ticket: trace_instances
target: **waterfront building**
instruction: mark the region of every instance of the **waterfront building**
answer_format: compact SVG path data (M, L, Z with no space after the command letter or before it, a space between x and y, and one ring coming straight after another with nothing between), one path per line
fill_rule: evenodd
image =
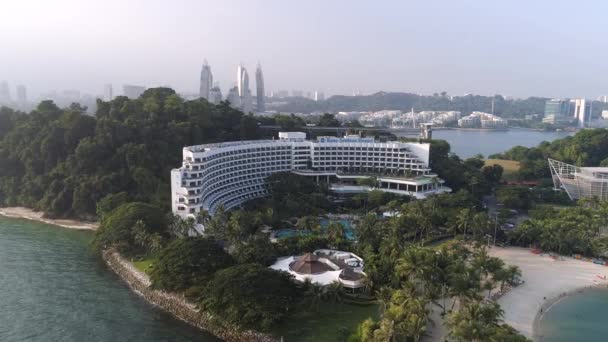
M507 124L507 120L501 118L493 114L481 112L474 112L458 120L458 126L462 128L472 128L495 129L504 129L508 126Z
M561 162L553 159L548 159L551 173L555 189L561 189L565 190L569 197L573 200L596 197L600 200L608 200L608 167L579 167Z
M352 253L344 251L325 249L321 249L299 256L292 256L280 258L272 265L269 268L280 271L286 272L292 275L296 281L303 282L307 280L322 286L327 286L336 281L346 288L354 291L365 286L365 281L366 275L363 271L364 267L364 262L362 258Z
M593 108L592 101L587 100L583 99L577 99L572 101L573 102L574 114L573 116L577 123L579 128L585 128L591 120L592 112Z
M265 100L264 79L262 69L260 63L258 63L256 70L256 88L257 108L257 112L264 112L265 110Z
M222 95L220 87L217 85L210 89L209 97L208 101L213 104L219 104L222 100Z
M602 110L602 111L601 115L603 119L608 120L608 110Z
M184 147L182 166L171 171L172 211L183 218L195 216L202 209L213 215L220 206L229 209L239 206L245 202L268 194L265 182L265 177L278 172L290 172L303 176L312 177L318 182L327 182L331 191L342 197L376 189L401 195L424 198L431 194L450 191L429 167L430 144L392 141L383 142L357 136L335 137L320 137L315 140L307 140L304 132L280 132L278 140L237 141ZM361 179L373 179L374 186L363 186L357 183Z
M16 89L17 104L19 108L20 109L24 110L27 106L27 91L25 86L23 85L18 85Z
M145 91L146 87L142 86L132 85L123 85L123 95L131 99L136 99L140 97Z
M105 84L104 87L104 91L103 100L106 101L112 101L113 99L113 91L112 84Z
M210 93L213 86L213 76L209 65L206 58L203 63L202 69L200 75L200 80L199 97L210 101Z
M572 115L573 111L571 101L568 99L552 99L546 101L545 105L545 109L544 116L542 120L543 123L554 124L569 124L572 120Z

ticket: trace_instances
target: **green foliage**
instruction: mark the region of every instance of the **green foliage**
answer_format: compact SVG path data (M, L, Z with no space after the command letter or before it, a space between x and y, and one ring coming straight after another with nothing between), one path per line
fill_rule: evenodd
M506 186L497 190L496 195L498 202L503 204L506 207L516 209L527 209L531 207L532 201L531 193L530 189L526 187L510 186Z
M258 264L242 264L218 271L208 283L204 294L200 302L202 308L216 314L221 315L222 319L246 328L253 328L261 330L268 330L286 317L293 309L300 296L300 292L288 274L270 269Z
M204 237L199 237L195 238L183 238L175 239L158 253L157 259L150 273L150 277L153 287L170 291L183 290L193 286L206 283L213 275L216 271L226 268L234 263L232 257L228 254L212 239Z
M93 246L99 250L112 246L118 247L119 251L128 253L147 249L137 238L143 238L141 234L157 234L161 238L166 235L166 222L161 210L157 206L139 202L131 202L119 206L104 217L95 235ZM137 236L138 229L140 235Z
M101 220L118 207L129 202L129 197L128 193L124 192L120 192L115 194L110 194L101 199L97 204L97 208L96 211L97 215Z
M130 99L120 96L109 102L99 100L96 117L86 116L78 105L60 110L52 101L42 101L35 110L26 115L19 115L7 109L0 109L0 205L20 205L43 210L48 217L74 217L95 220L98 202L109 195L126 192L129 199L151 203L167 211L170 201L169 170L181 164L181 151L184 146L221 141L259 138L256 121L252 116L247 116L224 103L214 106L203 100L185 101L168 88L149 88L139 99Z
M548 252L555 252L563 255L580 254L588 256L603 257L608 257L608 239L601 235L602 229L608 225L608 202L602 202L595 206L589 206L581 204L575 207L564 208L559 210L551 209L538 210L533 212L533 218L527 220L518 225L516 229L509 234L510 241L514 244L524 246L534 245Z
M550 178L550 172L547 158L551 158L579 166L598 166L608 158L608 129L593 129L591 130L581 130L576 135L567 137L549 142L543 142L536 147L526 148L528 147L517 146L501 154L494 156L500 159L508 159L518 161L522 164L519 174L520 178L526 180L533 180L541 178Z
M328 191L319 185L310 177L299 176L294 174L281 172L273 174L267 177L266 182L271 193L266 206L273 209L273 222L292 217L300 217L309 215L313 215L317 216L326 212L333 207L327 197Z
M336 119L334 115L332 114L325 113L320 117L319 121L318 126L323 127L339 127L341 126L340 122Z
M271 243L267 235L263 234L256 234L246 239L237 245L233 254L238 263L257 263L266 266L272 265L276 260L278 256L275 244Z

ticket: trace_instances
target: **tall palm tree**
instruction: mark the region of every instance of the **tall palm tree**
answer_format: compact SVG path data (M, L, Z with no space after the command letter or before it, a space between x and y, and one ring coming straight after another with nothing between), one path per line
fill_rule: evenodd
M325 288L317 283L311 283L306 292L305 293L308 303L309 301L310 308L319 312L321 303L326 299L326 292Z
M466 240L466 237L467 229L470 224L472 218L472 214L471 209L467 208L462 208L458 213L456 217L456 221L454 223L454 227L458 230L463 232L463 240L467 241Z

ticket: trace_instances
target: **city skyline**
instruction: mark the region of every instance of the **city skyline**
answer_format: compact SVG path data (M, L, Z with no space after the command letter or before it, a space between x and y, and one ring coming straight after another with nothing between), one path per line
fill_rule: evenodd
M0 78L12 84L26 84L31 99L49 90L77 89L84 93L100 94L104 84L140 84L148 87L169 85L179 92L197 92L201 59L205 56L214 67L214 77L227 91L234 80L233 66L242 61L252 65L259 60L265 65L266 89L322 89L327 95L361 93L367 94L379 91L421 93L425 94L444 91L457 95L468 93L487 95L498 93L517 97L538 96L548 97L595 98L608 93L608 86L599 76L608 73L608 66L604 62L608 54L602 43L608 30L599 15L608 9L608 4L597 1L587 3L595 10L582 12L571 11L571 3L564 1L511 2L507 4L497 4L480 1L406 3L385 0L381 5L356 1L347 4L313 1L294 5L276 1L231 1L216 3L183 0L169 12L165 10L164 2L120 1L89 1L59 0L51 3L39 1L8 2L0 15L0 40L6 53L0 56ZM554 25L555 22L578 23L570 25ZM174 24L158 26L160 21ZM53 17L45 16L52 11Z

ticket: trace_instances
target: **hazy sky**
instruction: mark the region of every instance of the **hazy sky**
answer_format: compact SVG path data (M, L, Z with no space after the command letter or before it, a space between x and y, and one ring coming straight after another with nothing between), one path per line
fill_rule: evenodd
M202 60L207 59L224 92L235 82L237 63L242 62L249 70L252 88L255 66L259 59L264 69L267 90L323 90L328 94L360 92L369 93L381 90L428 93L444 91L458 96L463 93L587 97L608 95L608 1L511 0L507 1L482 0L354 1L311 0L301 1L279 0L213 0L0 0L0 79L9 81L14 95L14 84L25 84L31 94L49 90L78 89L96 94L102 93L103 84L112 83L117 90L124 83L147 85L169 85L180 91L196 92Z

